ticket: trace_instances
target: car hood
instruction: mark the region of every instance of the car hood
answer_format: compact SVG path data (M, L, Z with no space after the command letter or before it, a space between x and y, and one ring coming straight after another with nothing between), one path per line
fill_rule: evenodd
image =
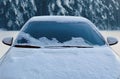
M68 48L50 49L45 48L43 49L34 49L18 48L12 47L11 49L6 56L5 56L0 65L0 79L119 79L120 77L120 62L119 58L115 55L111 49L107 47L103 47L87 48Z

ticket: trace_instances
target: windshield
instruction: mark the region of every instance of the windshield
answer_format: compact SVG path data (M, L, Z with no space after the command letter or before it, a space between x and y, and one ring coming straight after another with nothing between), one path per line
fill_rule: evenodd
M16 40L15 44L24 45L45 46L91 46L96 45L101 46L105 44L104 40L101 37L89 24L82 22L60 22L44 21L34 21L36 22L31 22L27 24L20 34L18 36Z

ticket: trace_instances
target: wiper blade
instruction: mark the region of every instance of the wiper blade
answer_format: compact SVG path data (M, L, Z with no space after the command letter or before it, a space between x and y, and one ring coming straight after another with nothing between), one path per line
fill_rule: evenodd
M93 48L93 46L61 46L64 47L72 47L83 48Z
M93 48L93 46L47 46L47 48L52 47L60 47L71 48L75 48L73 47L80 48Z
M42 48L40 46L36 46L30 45L14 45L14 47L25 48Z

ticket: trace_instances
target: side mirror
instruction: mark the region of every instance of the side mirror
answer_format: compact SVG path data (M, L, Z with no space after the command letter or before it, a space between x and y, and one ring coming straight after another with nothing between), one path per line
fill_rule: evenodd
M6 37L8 38L5 38L1 41L6 45L11 46L13 41L13 37Z
M112 37L107 37L107 41L110 46L113 45L117 44L118 42L118 40L116 38Z

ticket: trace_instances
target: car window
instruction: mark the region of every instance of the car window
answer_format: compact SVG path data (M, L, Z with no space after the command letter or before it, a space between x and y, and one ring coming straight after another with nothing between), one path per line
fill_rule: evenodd
M98 33L96 33L96 32L89 24L82 22L62 22L46 21L34 21L36 22L31 22L27 24L23 30L19 35L17 39L16 43L21 44L31 44L35 45L33 44L42 45L98 45L100 46L105 44L104 40L100 37Z

